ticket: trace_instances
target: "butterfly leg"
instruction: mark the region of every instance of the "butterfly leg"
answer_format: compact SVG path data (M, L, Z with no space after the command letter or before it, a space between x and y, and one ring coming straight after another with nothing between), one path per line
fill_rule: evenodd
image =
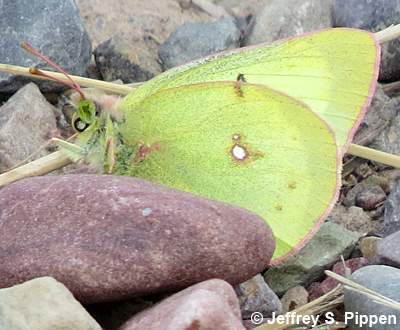
M112 174L116 162L115 157L115 144L114 139L115 138L111 137L107 140L106 145L107 164L108 166L108 174Z

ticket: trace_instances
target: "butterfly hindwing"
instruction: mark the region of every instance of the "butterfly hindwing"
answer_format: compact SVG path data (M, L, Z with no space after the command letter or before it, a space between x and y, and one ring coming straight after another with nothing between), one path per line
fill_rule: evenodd
M130 113L130 124L120 131L128 150L137 150L130 158L122 152L117 156L125 161L125 167L119 168L119 174L136 176L213 199L231 203L248 209L262 216L272 228L277 238L277 248L274 258L283 257L299 247L303 240L321 220L335 200L339 185L338 173L340 165L334 136L326 124L303 103L263 86L239 82L212 82L162 90L142 100Z

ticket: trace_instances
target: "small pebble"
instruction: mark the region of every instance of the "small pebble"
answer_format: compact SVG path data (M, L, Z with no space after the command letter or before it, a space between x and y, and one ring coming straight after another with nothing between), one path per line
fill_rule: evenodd
M373 185L375 186L370 186L360 192L356 197L355 204L360 207L367 211L375 209L382 203L386 200L386 195L382 188L378 185Z
M303 306L308 303L309 294L308 292L304 287L300 286L297 286L290 289L285 293L281 299L281 301L283 309L283 313L286 313Z
M240 284L236 286L235 290L238 296L243 319L249 319L254 312L262 313L265 318L271 317L272 313L280 314L282 311L282 306L280 301L276 294L273 292L265 282L264 278L259 274L252 278L247 281Z
M382 238L371 236L369 237L365 237L360 240L360 246L361 252L364 258L365 258L371 263L375 263L377 258L377 254L378 244L381 239Z

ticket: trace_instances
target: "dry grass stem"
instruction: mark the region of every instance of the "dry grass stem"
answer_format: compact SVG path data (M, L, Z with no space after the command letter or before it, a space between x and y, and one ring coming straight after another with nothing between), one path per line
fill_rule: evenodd
M26 164L6 172L0 175L0 188L11 183L28 177L37 176L43 175L65 166L73 162L61 151L57 151L48 155Z

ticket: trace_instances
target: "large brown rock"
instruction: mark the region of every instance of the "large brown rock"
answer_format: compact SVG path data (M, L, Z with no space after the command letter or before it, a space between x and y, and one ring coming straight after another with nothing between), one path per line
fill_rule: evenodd
M238 300L232 287L227 283L221 280L214 279L199 283L169 297L158 304L136 315L125 323L119 330L193 330L197 329L240 330L246 330L242 323Z
M85 175L39 177L23 180L0 190L0 287L8 287L39 276L52 276L67 286L79 301L88 303L114 300L164 291L177 290L210 278L221 278L233 284L241 283L262 271L268 265L274 249L274 239L270 229L262 219L246 210L226 204L205 199L141 180L127 177Z

